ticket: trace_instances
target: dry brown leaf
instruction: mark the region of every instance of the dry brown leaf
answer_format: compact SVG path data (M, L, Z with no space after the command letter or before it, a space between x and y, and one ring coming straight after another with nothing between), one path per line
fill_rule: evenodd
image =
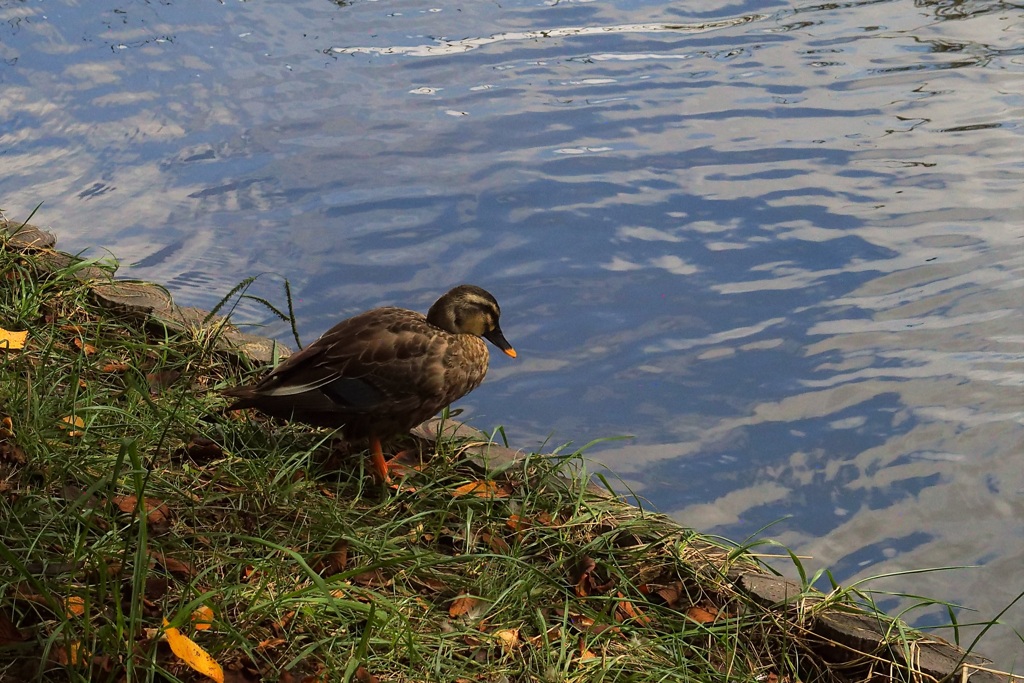
M545 633L530 637L525 641L535 648L539 649L543 648L549 644L559 642L562 637L562 631L560 626L551 626Z
M439 579L427 576L412 576L406 577L413 586L422 593L440 593L449 588L448 583Z
M102 373L122 373L127 371L130 367L127 363L121 362L108 362L99 368Z
M688 609L686 613L687 617L700 624L704 624L714 622L717 617L717 613L710 611L698 606L693 606Z
M596 657L586 646L585 642L581 637L579 644L580 660L584 661L596 658Z
M26 636L21 632L5 612L0 612L0 647L1 647L26 640Z
M423 460L419 451L415 449L404 449L388 460L388 468L390 473L394 473L401 477L408 477L415 473L424 471L426 464Z
M81 664L88 659L88 655L84 650L79 641L73 641L64 646L63 644L59 644L51 650L50 657L54 662L62 666L76 666Z
M681 582L675 582L673 584L659 588L656 593L668 606L673 608L677 606L681 598L685 593Z
M541 511L532 517L522 517L516 514L510 515L506 523L510 528L516 531L522 531L537 526L553 526L553 519L549 513L545 511Z
M188 456L192 461L200 464L204 464L222 458L224 454L221 446L214 441L210 439L197 434L192 434L184 449Z
M119 495L114 497L113 501L116 506L123 512L130 514L134 512L137 506L138 498L133 495Z
M14 437L13 424L12 418L8 416L4 416L3 418L0 418L0 440L10 439Z
M28 460L27 456L23 448L12 441L0 439L0 462L12 462L24 465ZM11 489L9 481L1 481L0 487L7 487L3 490Z
M212 626L214 615L212 608L203 605L194 610L190 617L194 628L198 631L207 630Z
M601 634L607 631L613 633L617 633L620 631L619 627L609 624L601 622L597 622L592 618L585 615L569 613L568 617L569 623L582 633ZM553 609L552 614L561 619L566 614L560 609Z
M379 567L374 569L362 572L352 577L352 581L357 584L366 587L384 587L391 584L391 578L385 575Z
M154 606L167 595L172 585L172 580L165 576L153 575L152 574L145 579L145 589L143 603L150 607Z
M166 528L170 523L172 515L169 506L159 499L146 497L144 501L147 522L155 529ZM133 514L138 506L138 498L134 495L119 495L114 497L113 502L121 511L127 514Z
M589 595L596 595L606 593L615 587L616 581L613 576L601 584L595 573L596 569L596 562L588 556L584 555L579 559L576 569L580 577L575 581L575 590L578 597L585 597Z
M164 633L173 653L193 670L212 679L218 683L224 683L225 678L223 669L209 653L182 633L176 628L170 626L168 621L164 619Z
M96 347L83 341L82 339L76 337L73 341L75 347L81 351L86 355L93 355L97 351Z
M466 615L482 601L478 598L469 596L461 596L452 601L449 610L450 617L457 617Z
M616 596L620 599L616 606L616 611L615 616L618 621L623 621L630 619L645 625L650 625L652 622L651 618L645 615L629 601L624 599L626 597L619 591Z
M163 371L148 373L146 378L149 385L151 394L157 395L172 385L180 377L182 373L176 370L165 370Z
M584 554L579 560L577 566L577 571L578 577L574 584L577 597L586 597L589 593L589 589L592 584L591 575L592 571L596 568L596 561Z
M502 538L487 531L483 531L481 534L481 538L493 552L505 554L509 553L511 549L508 543Z
M271 623L271 628L278 636L282 636L285 630L294 618L297 612L293 610L284 614L280 620ZM333 596L339 598L344 597L343 594Z
M171 574L185 578L194 578L197 574L196 570L188 563L159 552L151 551L149 554L152 559ZM131 510L133 512L134 506Z
M355 673L355 680L359 683L379 683L379 679L368 671L364 666L359 665Z
M20 583L15 590L15 597L20 600L24 600L30 602L49 608L53 606L49 599L39 594L27 592L28 587Z
M273 637L260 642L256 647L257 650L263 650L272 649L288 642L286 639L279 637Z
M476 648L481 646L485 643L482 639L472 634L465 634L461 639L463 643L470 647Z
M348 543L343 539L336 541L331 550L312 565L313 570L325 577L329 577L344 571L348 558Z
M27 339L28 331L10 331L0 327L0 350L18 350L23 348Z

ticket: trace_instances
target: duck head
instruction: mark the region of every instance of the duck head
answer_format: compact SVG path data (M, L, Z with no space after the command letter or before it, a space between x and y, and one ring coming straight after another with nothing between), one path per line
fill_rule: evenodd
M511 345L505 338L499 326L500 309L496 300L489 292L477 286L465 284L453 288L437 300L428 311L427 322L452 334L472 334L486 339L509 356L515 358L517 354Z

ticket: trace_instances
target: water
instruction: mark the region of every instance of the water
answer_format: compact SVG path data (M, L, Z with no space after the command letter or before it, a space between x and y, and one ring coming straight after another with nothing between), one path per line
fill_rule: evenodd
M324 0L237 2L0 0L0 204L13 219L44 203L35 221L54 226L64 249L109 250L123 260L122 274L166 283L182 303L210 306L248 274L264 273L252 292L281 302L281 279L292 282L302 334L309 341L338 318L384 303L424 309L448 286L468 280L497 295L519 360L496 357L486 384L460 403L472 424L487 429L502 423L515 446L532 449L631 433L590 450L647 502L687 525L741 539L762 529L849 583L864 577L921 567L980 565L974 569L895 577L873 586L958 601L961 621L993 618L1024 586L1024 182L1024 7L1007 2L700 3L693 9L666 2L341 3ZM1024 666L1024 609L1017 605L982 648L1004 668ZM288 332L252 302L242 302L236 315L283 339ZM920 624L942 620L934 611L908 614Z

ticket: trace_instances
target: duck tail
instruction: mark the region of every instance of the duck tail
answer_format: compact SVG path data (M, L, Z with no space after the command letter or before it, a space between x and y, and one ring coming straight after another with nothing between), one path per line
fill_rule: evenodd
M228 411L233 411L255 406L256 393L252 386L243 385L243 386L230 387L221 391L222 395L227 397L237 399L225 409Z

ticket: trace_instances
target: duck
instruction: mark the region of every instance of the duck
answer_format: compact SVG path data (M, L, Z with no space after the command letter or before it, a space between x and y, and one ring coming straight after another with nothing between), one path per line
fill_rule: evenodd
M234 400L227 411L252 408L273 417L314 426L340 429L345 440L368 439L374 472L385 482L391 482L380 441L406 432L481 385L490 364L486 340L513 359L518 354L504 336L499 323L501 310L494 296L481 287L464 283L446 292L430 307L426 315L399 307L378 307L339 322L312 343L289 357L256 383L231 387L222 392Z

